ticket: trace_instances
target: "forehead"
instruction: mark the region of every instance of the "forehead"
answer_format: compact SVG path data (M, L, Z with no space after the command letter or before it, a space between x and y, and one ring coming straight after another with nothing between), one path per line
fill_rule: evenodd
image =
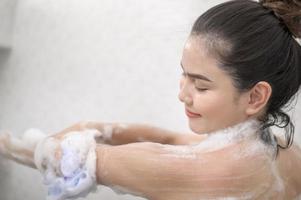
M210 55L208 48L206 45L205 40L200 38L194 37L189 37L186 42L184 46L182 58L181 62L183 66L185 72L190 73L203 75L207 77L214 82L223 81L225 81L225 79L230 79L230 76L223 71L219 66L219 63L217 59Z

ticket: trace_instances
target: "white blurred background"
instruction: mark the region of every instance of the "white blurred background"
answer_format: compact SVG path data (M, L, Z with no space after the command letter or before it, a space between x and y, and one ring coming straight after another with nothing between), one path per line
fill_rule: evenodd
M48 133L53 133L61 130L81 120L97 120L105 122L126 122L147 123L180 132L189 130L183 106L178 99L178 83L181 72L179 65L183 46L193 23L199 15L209 8L216 4L225 1L219 0L202 1L196 0L175 0L171 1L163 0L61 0L57 1L49 0L0 0L0 130L10 130L17 136L22 135L24 131L30 128L38 128ZM39 173L29 168L5 160L0 158L0 200L14 200L29 199L36 200L45 199L46 191ZM97 194L90 194L87 199L126 200L143 199L128 195L118 195L106 187L101 187ZM299 102L292 115L296 125L296 141L301 143L300 129L301 107Z

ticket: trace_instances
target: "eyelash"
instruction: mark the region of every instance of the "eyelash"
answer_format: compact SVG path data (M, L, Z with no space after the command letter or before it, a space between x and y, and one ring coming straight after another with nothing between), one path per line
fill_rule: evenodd
M209 89L203 88L197 88L196 86L196 89L200 92L204 92L208 90Z
M196 90L200 92L204 92L208 90L207 88L199 88L195 87ZM180 74L185 77L186 77L186 74L183 72Z

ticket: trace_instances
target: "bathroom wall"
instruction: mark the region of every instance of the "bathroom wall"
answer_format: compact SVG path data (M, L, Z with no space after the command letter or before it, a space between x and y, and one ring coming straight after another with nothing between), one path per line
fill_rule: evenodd
M182 104L177 100L178 88L178 82L181 72L179 64L183 45L193 22L200 14L210 7L223 1L213 0L209 1L189 0L185 1L179 0L168 1L156 0L88 0L84 1L76 0L21 0L16 5L14 26L12 38L11 51L0 51L0 130L11 130L15 136L19 136L30 127L38 128L48 133L55 133L76 122L89 119L110 122L114 121L127 122L148 123L180 132L189 131L187 121ZM40 174L36 171L20 165L0 159L0 200L45 199L46 191L42 183ZM87 199L91 200L96 199L116 200L129 199L143 199L128 195L117 195L110 188L102 187L97 194L91 194ZM300 122L301 105L298 103L295 110L295 118ZM301 143L300 135L296 134L297 141ZM296 133L301 133L299 122Z
M17 1L18 0L1 0L0 3L0 49L6 48L10 46L11 42L12 35L12 31L15 17L15 9Z

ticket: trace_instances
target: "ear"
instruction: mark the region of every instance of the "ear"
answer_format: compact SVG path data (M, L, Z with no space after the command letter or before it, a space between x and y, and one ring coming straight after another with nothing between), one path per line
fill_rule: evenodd
M253 87L249 93L248 100L248 104L246 110L246 114L249 115L253 115L261 113L264 109L272 93L272 89L269 83L268 83L264 81L260 81Z

